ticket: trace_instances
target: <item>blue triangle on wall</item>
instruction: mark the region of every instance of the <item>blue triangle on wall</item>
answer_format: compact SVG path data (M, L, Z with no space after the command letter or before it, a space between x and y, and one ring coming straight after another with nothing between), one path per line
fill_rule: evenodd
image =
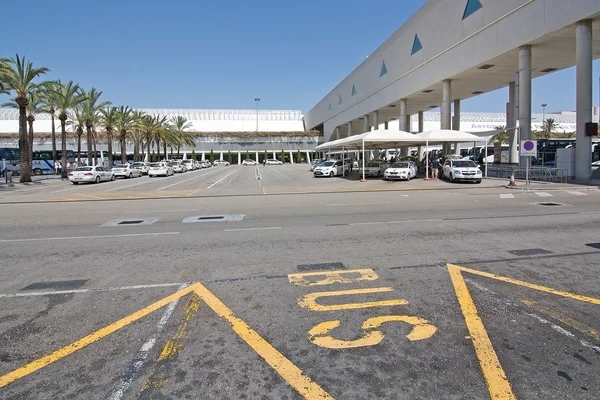
M386 61L382 61L382 64L380 72L380 77L381 77L386 74L387 74L388 70L387 72L387 68L385 62Z
M352 92L351 94L352 96L356 95L356 91L355 86L354 84L352 88Z
M483 7L480 1L481 0L467 0L467 2L463 15L463 20L465 19Z
M420 40L417 33L415 35L412 48L411 55L413 55L419 51L423 48Z
M340 105L342 104L342 96L341 95L339 96L338 105Z

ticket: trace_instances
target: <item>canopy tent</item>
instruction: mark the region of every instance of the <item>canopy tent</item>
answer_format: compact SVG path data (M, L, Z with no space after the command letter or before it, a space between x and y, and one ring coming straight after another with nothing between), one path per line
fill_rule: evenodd
M422 132L415 135L416 138L427 144L439 144L451 142L474 142L486 140L480 137L473 134L461 131L455 130L431 130L433 131Z
M331 149L358 149L363 148L363 140L365 149L379 149L394 148L400 146L419 145L420 141L415 139L415 135L408 132L397 130L391 130L379 129L375 130L322 144L316 147L316 150Z

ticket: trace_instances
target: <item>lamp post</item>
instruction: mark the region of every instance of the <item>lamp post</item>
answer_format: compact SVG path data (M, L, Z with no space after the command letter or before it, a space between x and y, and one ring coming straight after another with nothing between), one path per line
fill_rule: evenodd
M259 110L259 103L261 99L257 97L257 98L254 99L256 103L256 131L258 132L259 129L258 128Z
M545 129L544 125L545 123L545 109L547 105L548 104L543 104L541 105L543 110L542 127L543 132Z

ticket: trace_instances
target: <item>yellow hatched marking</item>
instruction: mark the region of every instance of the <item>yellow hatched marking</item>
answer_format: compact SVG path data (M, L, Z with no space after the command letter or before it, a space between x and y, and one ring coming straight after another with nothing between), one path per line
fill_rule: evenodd
M502 367L482 321L478 314L477 309L461 273L462 268L448 263L448 269L455 292L458 300L481 368L488 388L489 393L492 399L503 400L509 400L516 399L506 375Z

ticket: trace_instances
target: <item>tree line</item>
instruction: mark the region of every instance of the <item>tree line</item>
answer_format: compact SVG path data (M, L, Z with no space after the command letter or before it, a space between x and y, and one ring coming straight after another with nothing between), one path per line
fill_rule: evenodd
M19 118L20 182L31 182L35 115L46 114L51 115L52 145L53 162L57 161L56 119L59 123L63 166L67 166L67 152L66 145L67 129L77 134L77 143L78 165L81 165L81 138L85 132L87 141L87 164L91 165L96 163L96 144L101 136L105 136L108 146L108 164L113 166L113 141L118 140L121 152L121 162L126 163L126 145L128 140L134 143L134 160L140 160L143 153L150 155L156 145L157 154L162 148L165 159L167 156L167 147L177 148L178 153L181 146L195 146L193 133L189 131L192 125L187 119L181 116L175 116L169 119L165 116L147 114L141 111L132 109L128 106L112 106L112 102L100 99L103 93L95 88L87 90L72 81L38 81L40 77L48 73L49 69L45 67L36 67L29 61L17 54L14 58L0 58L0 94L8 94L13 98L0 106L19 109ZM67 178L67 169L62 167L62 178Z

